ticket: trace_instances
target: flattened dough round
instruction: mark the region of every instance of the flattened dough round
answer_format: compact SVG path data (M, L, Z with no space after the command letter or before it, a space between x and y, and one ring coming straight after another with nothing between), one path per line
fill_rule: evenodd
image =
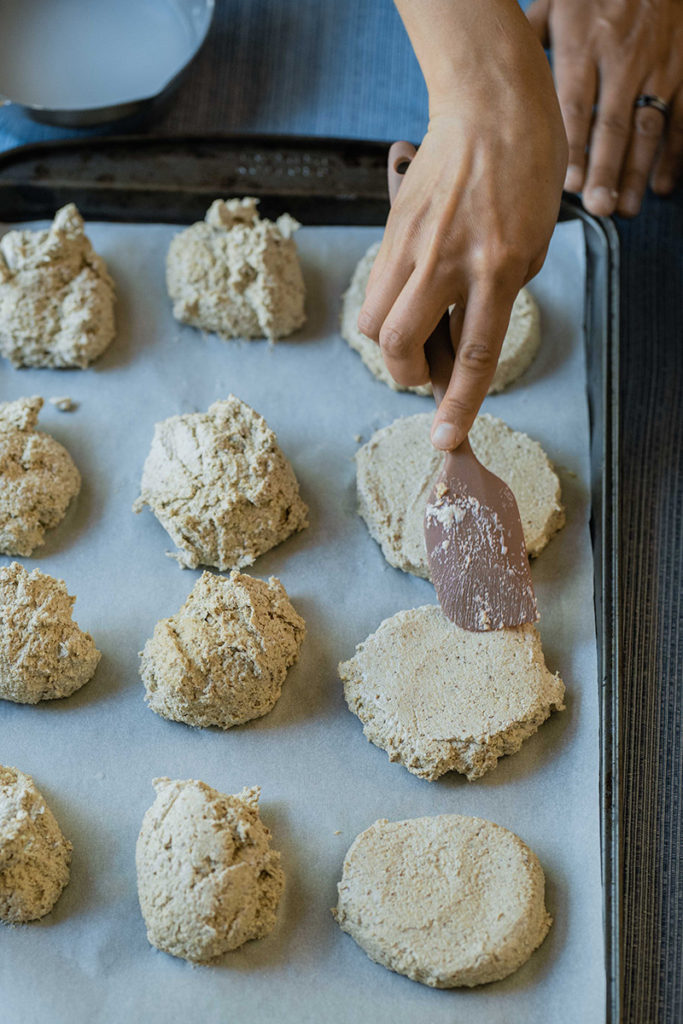
M448 621L436 604L397 613L382 622L377 631L357 647L355 656L338 667L347 704L360 719L367 739L387 752L391 761L398 761L414 774L431 781L454 769L473 781L495 767L500 756L515 753L553 711L563 709L564 684L546 668L539 634L533 625L479 633L469 632Z
M268 713L279 699L288 668L295 662L305 634L305 621L297 614L279 580L273 577L266 582L234 570L227 579L205 571L191 591L185 603L176 615L158 622L142 653L140 673L144 683L148 705L161 716L195 726L216 726L227 729Z
M250 565L257 557L307 526L307 509L301 498L293 469L277 444L276 436L261 416L233 394L225 400L215 402L206 412L175 416L156 424L151 448L143 469L140 497L133 506L136 513L148 504L179 550L173 556L183 568L194 568L201 564L213 566L223 571Z
M278 853L270 848L270 832L261 821L258 808L260 788L243 789L238 795L224 795L199 780L154 779L157 798L144 817L136 849L138 896L150 944L163 951L196 963L206 963L252 939L264 938L273 928L285 881Z
M424 512L428 497L442 467L443 454L435 450L430 441L431 412L398 419L378 432L356 453L359 512L390 565L429 579L429 571L423 529ZM511 429L501 420L486 414L479 414L469 435L473 451L481 463L502 479L513 491L518 505L528 554L533 557L540 553L553 535L565 524L564 510L560 500L560 482L541 446L525 434Z
M81 483L80 475L67 450L51 436L35 429L44 399L34 396L0 404L0 552L12 555L30 556L35 548L44 543L45 530L56 526L63 518L70 501L79 492Z
M91 636L79 628L72 618L74 598L68 594L65 583L35 569L29 574L20 564L13 562L8 566L0 568L0 698L19 703L33 704L45 700L67 697L90 680L100 660L100 655Z
M457 815L444 815L393 822L379 820L358 836L346 854L335 916L339 924L377 963L424 984L439 988L479 985L504 978L524 964L545 937L552 922L544 906L544 873L535 854L512 832L484 819Z
M0 919L8 923L23 923L43 917L51 910L69 880L72 845L63 835L53 815L31 777L16 769L0 765Z
M357 326L357 320L364 300L366 288L372 267L381 243L377 242L369 248L356 267L349 286L343 297L341 324L341 333L352 349L358 352L368 369L380 380L396 391L410 391L420 395L431 395L431 385L402 386L394 380L387 368L378 345L362 333ZM540 317L537 304L527 289L522 287L514 303L509 324L489 393L500 392L522 374L532 362L538 350L540 342Z
M74 204L69 204L58 211L49 230L11 230L0 239L0 352L15 366L85 368L102 354L114 337L114 285L103 260L94 250L84 231L84 222Z
M260 218L257 211L258 199L248 197L243 199L217 200L210 207L203 222L198 222L175 236L171 243L167 259L167 288L173 303L173 315L179 321L228 337L279 339L291 333L305 322L305 288L293 235L300 225L286 213L275 222Z

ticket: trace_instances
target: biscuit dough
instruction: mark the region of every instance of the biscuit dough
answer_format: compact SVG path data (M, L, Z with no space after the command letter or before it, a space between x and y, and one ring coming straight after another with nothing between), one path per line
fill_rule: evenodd
M366 366L377 378L396 391L410 391L420 395L431 395L431 385L403 386L395 381L387 368L378 345L362 333L357 326L357 319L364 301L366 288L372 267L381 243L377 242L370 247L355 268L349 287L343 297L341 324L341 333L352 349L359 353ZM533 361L540 345L540 317L537 304L527 289L522 287L514 303L509 324L489 392L493 393L501 391L521 375Z
M217 200L212 203L203 222L195 223L172 239L167 258L167 288L173 303L173 315L179 321L226 337L261 338L266 337L273 341L290 334L305 322L305 288L293 235L300 225L286 213L275 222L260 218L257 211L258 199L248 197L243 199Z
M360 718L367 739L387 752L391 761L400 761L411 773L432 781L452 769L466 775L469 780L477 779L496 766L499 757L516 752L554 710L563 710L564 683L546 668L539 634L532 624L482 633L467 632L446 619L438 605L429 605L398 613L382 622L377 631L358 646L354 657L338 666L347 705Z
M114 285L103 260L94 250L84 231L84 222L75 205L69 204L58 211L49 230L17 230L6 233L0 240L0 352L15 366L85 368L102 354L115 336L114 313Z
M423 527L424 510L430 493L443 464L443 454L435 450L430 441L431 412L398 419L378 432L356 453L359 512L390 565L429 579L429 572ZM486 414L479 414L469 435L473 451L482 464L502 479L512 490L518 505L528 554L533 557L540 553L553 535L565 524L564 510L560 500L559 480L541 446L525 434L511 429L501 420Z
M305 635L305 622L294 609L280 581L272 576L267 583L234 570L228 579L205 571L191 591L185 603L176 615L158 622L142 653L140 673L144 683L148 705L161 716L195 726L216 726L226 729L264 715L272 709L279 698L288 669L296 660Z
M223 571L250 565L257 557L308 525L307 514L292 467L279 448L275 435L260 415L232 394L226 400L215 402L207 412L175 416L156 424L151 449L144 466L140 496L133 507L137 513L148 504L179 550L173 555L182 567L195 568L200 564L213 566Z
M545 877L535 854L512 832L484 819L452 814L393 822L380 819L357 837L345 857L335 917L341 928L353 937L373 961L419 982L437 988L479 985L504 978L524 964L546 936L552 921L544 906Z
M44 399L34 396L0 404L0 552L12 555L30 556L35 548L44 543L45 530L56 526L63 518L70 501L80 490L81 480L79 472L65 448L52 437L35 429Z
M40 918L49 913L69 880L72 845L63 835L54 816L31 778L17 769L0 765L0 919L8 923L22 923Z
M90 634L82 631L72 619L74 598L68 594L65 583L35 569L29 574L19 563L13 562L8 566L0 568L0 698L19 703L34 704L38 701L67 697L88 682L94 673L101 656Z
M236 795L224 795L199 780L154 779L157 798L144 817L136 849L138 893L149 942L158 949L196 963L206 963L252 939L262 938L272 931L284 885L279 853L270 848L271 833L260 820L258 806L260 787L246 788Z

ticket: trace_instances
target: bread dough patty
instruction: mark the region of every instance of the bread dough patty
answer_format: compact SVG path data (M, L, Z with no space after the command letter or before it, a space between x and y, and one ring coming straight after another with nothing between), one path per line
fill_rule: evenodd
M177 614L156 624L153 635L142 652L140 673L144 683L148 705L161 716L195 726L216 726L227 729L268 713L278 700L287 671L297 658L305 633L305 621L296 613L280 581L273 577L265 582L234 570L228 579L204 571Z
M387 369L379 346L359 331L357 324L371 270L381 243L377 242L369 248L356 267L348 289L343 297L341 324L341 335L358 354L374 376L396 391L410 391L420 395L431 395L431 385L405 386L398 384ZM532 362L538 350L540 342L540 318L538 306L528 290L522 287L513 305L510 320L493 379L489 388L489 393L500 392L522 374Z
M0 765L0 919L8 923L22 923L40 918L49 913L69 880L72 845L63 835L54 816L30 776L14 768Z
M94 250L84 231L84 222L74 204L69 204L58 211L49 230L17 230L6 233L0 240L0 352L15 366L85 368L103 353L115 336L114 313L115 294L114 285L103 260Z
M257 211L258 199L248 197L243 199L217 200L210 207L203 222L197 222L172 239L167 258L167 288L173 303L173 315L179 321L227 337L278 339L290 334L305 322L305 288L293 235L300 225L286 213L275 222L260 218Z
M426 503L443 465L443 454L434 449L430 441L431 412L398 419L378 432L356 453L359 512L390 565L429 579L423 523ZM486 414L479 414L468 436L477 459L510 487L517 501L528 554L533 557L540 553L553 535L564 525L564 510L560 500L560 482L541 446L525 434L511 429L501 420Z
M545 937L552 922L544 906L544 873L535 854L512 832L484 819L457 815L442 815L394 822L379 820L357 837L345 857L335 916L341 928L353 937L371 959L414 980L438 988L479 985L504 978L524 964Z
M431 781L454 769L473 781L495 767L499 757L517 752L526 738L535 733L553 710L563 710L564 684L546 668L539 635L532 625L479 633L465 631L449 621L435 604L397 613L382 622L377 631L357 647L355 656L338 667L347 704L360 719L367 739L387 752L391 761L399 761L414 774Z
M223 571L250 565L257 557L307 526L307 508L300 497L298 485L292 467L279 448L275 435L261 416L232 394L226 400L215 402L207 412L178 415L156 424L151 449L144 466L140 496L133 507L137 513L148 504L179 550L173 556L183 568L195 568L200 564L213 566Z
M12 555L30 556L35 548L44 543L45 530L56 526L63 518L70 501L80 490L81 480L79 472L65 448L52 437L35 429L44 399L34 396L0 404L0 552Z
M68 594L65 583L35 569L29 574L20 564L13 562L8 566L0 567L0 698L19 703L32 704L45 700L67 697L90 680L100 660L100 655L91 636L79 628L72 618L74 598Z
M271 833L259 819L259 787L244 789L237 795L224 795L199 780L154 779L157 798L144 817L136 849L138 896L150 944L163 951L199 964L210 961L252 939L264 938L273 928L285 881L278 853L270 848Z

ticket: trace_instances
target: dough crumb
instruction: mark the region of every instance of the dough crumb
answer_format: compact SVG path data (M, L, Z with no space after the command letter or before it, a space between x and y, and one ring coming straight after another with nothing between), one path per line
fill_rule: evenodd
M59 411L66 412L74 411L78 408L78 404L68 396L63 396L59 397L50 397L49 402L56 407Z
M300 225L286 213L274 222L260 218L257 210L258 200L252 197L242 199L214 200L203 221L195 223L172 239L167 258L167 288L173 303L173 315L179 321L228 338L267 338L274 341L290 334L305 322L305 288L293 235Z
M224 795L201 781L161 778L154 780L157 797L144 817L136 848L136 860L139 900L150 944L167 953L197 963L207 963L250 940L261 938L272 932L285 880L278 852L270 848L271 834L259 817L260 787L246 788L236 795Z

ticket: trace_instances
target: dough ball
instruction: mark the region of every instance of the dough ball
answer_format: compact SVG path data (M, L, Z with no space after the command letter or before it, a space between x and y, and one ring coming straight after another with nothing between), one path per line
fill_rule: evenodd
M115 292L113 282L102 259L94 250L84 231L84 222L75 205L69 204L58 211L49 230L10 231L0 239L0 352L15 366L85 368L103 353L115 336L114 313Z
M226 729L264 715L272 709L279 698L288 669L296 660L305 635L305 622L294 609L281 582L272 576L267 583L234 570L228 579L208 572L203 572L178 614L157 623L153 636L145 645L140 670L149 706L162 717L196 726L216 726Z
M0 765L0 919L8 923L22 923L40 918L49 913L69 880L72 845L63 835L53 815L31 777L13 768Z
M454 769L474 781L496 766L499 757L516 752L554 710L563 710L564 684L546 668L538 632L532 625L479 633L465 631L446 619L438 606L430 605L398 613L382 622L377 631L357 647L355 656L338 667L348 707L361 719L367 739L387 752L391 761L399 761L412 773L431 781Z
M90 634L82 631L72 619L74 598L68 594L65 583L35 569L30 574L19 564L15 562L0 569L0 698L20 703L31 704L44 700L67 697L88 682L94 673L101 657Z
M451 814L393 822L379 820L356 838L345 858L335 917L340 925L378 964L435 988L470 987L502 979L520 967L544 939L552 922L544 906L544 874L536 856L515 834L485 819Z
M163 951L199 964L210 961L252 939L264 938L273 929L285 881L278 853L270 848L271 833L259 819L259 787L244 789L237 795L223 795L201 781L162 778L154 780L157 798L144 817L136 849L138 896L150 944Z
M63 518L70 501L80 490L81 480L79 472L65 448L52 437L35 429L43 400L38 396L0 404L0 552L12 555L30 556L35 548L43 544L45 530L56 526Z
M369 248L356 267L348 289L343 297L341 324L341 334L351 347L358 352L368 369L380 380L396 391L410 391L420 395L431 395L431 385L402 386L394 380L387 368L378 345L362 333L357 326L357 319L364 301L365 293L371 270L381 243L377 242ZM538 307L527 288L522 288L514 302L509 325L489 393L500 392L521 375L533 361L540 343L540 319Z
M232 394L226 400L215 402L207 412L174 416L156 425L151 449L144 466L140 497L133 506L136 513L148 504L179 550L174 556L182 567L195 568L200 564L213 566L223 571L250 565L257 557L307 526L307 509L300 497L298 485L292 467L279 448L275 435L260 415Z
M430 442L431 412L398 419L378 432L356 453L359 512L390 565L429 579L429 569L423 529L424 510L429 496L443 465L443 454L435 450ZM501 420L486 414L479 414L469 435L472 448L477 458L512 489L518 505L528 554L533 557L540 553L553 535L565 524L564 510L561 504L559 480L541 446L525 434L511 429Z
M167 288L173 303L173 315L179 321L227 337L278 339L290 334L305 322L304 304L305 289L293 235L300 225L286 213L273 222L259 217L256 198L213 201L203 222L198 222L175 236L170 246L167 259Z

